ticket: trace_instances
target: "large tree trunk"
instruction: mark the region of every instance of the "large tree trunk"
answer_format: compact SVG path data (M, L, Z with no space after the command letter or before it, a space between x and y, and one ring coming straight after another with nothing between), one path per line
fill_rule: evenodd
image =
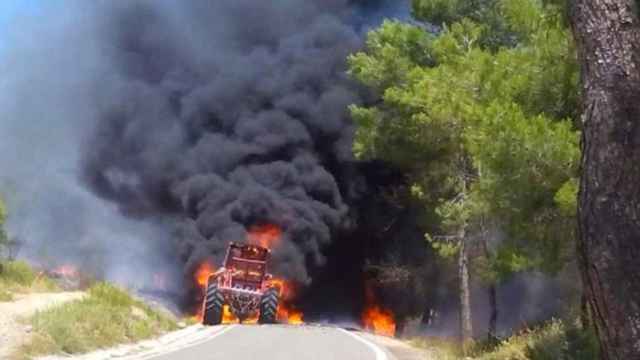
M460 327L461 339L464 346L470 343L472 339L472 324L471 313L470 296L469 281L468 258L467 250L466 249L464 236L462 235L460 245L458 266L459 278L460 314Z
M496 284L491 284L488 289L489 297L490 311L490 315L488 333L488 339L490 343L496 342L497 338L497 321L498 317L497 296L497 288Z
M579 199L579 238L578 247L586 293L601 344L603 359L640 359L640 26L635 0L572 0L570 18L578 47L582 70L583 96L583 143L582 174Z

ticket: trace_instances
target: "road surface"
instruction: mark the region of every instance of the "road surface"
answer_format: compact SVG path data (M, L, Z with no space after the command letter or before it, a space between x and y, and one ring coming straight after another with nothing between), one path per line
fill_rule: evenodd
M243 360L260 360L264 359L283 360L397 360L382 346L378 345L373 341L360 334L335 327L309 326L286 326L282 325L262 326L243 326L233 325L220 328L197 343L165 354L147 356L141 359L160 360L172 360L187 359L210 360L224 359Z
M47 356L40 360L170 360L326 360L431 360L435 359L430 353L410 347L406 343L392 338L376 336L368 333L347 330L333 326L308 324L300 326L276 325L235 325L210 327L199 325L194 325L165 335L159 338L146 340L136 344L128 344L69 358L65 356Z

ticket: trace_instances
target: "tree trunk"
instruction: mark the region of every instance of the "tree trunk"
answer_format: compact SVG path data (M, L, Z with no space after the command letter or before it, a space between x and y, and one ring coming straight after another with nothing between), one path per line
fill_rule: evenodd
M497 299L497 290L495 284L491 284L488 289L489 295L489 301L491 313L490 314L488 334L488 339L491 344L497 339L497 320L498 316Z
M600 340L603 359L640 359L640 26L636 0L572 0L570 12L571 23L578 47L582 73L583 108L582 173L580 188L578 217L579 227L578 255L592 318Z
M470 299L469 279L468 262L468 256L465 244L464 236L462 236L460 242L459 258L458 265L460 293L460 332L463 345L468 344L472 338L472 325Z

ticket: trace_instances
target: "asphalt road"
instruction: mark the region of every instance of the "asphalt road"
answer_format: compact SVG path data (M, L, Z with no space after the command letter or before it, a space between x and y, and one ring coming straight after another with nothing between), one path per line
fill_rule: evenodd
M234 325L221 327L206 338L201 340L197 343L168 353L147 357L143 359L162 360L187 360L191 359L204 360L301 360L395 360L385 349L359 334L338 328L315 326L243 326Z

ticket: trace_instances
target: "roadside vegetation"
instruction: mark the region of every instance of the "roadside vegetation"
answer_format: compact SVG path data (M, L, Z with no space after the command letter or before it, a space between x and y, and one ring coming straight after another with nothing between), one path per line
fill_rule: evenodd
M579 305L582 294L576 263L577 195L580 151L579 90L579 67L564 0L485 0L481 1L447 0L412 0L411 21L389 20L369 32L365 49L349 57L350 76L370 91L371 100L351 107L352 117L358 126L353 151L359 159L384 161L405 173L408 185L393 195L400 208L418 207L426 245L441 259L434 271L452 275L442 278L443 298L430 299L426 302L448 304L455 298L461 320L458 331L465 355L481 359L593 359L590 354L555 356L569 348L577 328L556 321L536 330L517 329L514 336L503 342L497 341L501 320L498 314L511 313L510 304L496 300L500 288L516 276L536 273L562 282L567 291L551 316L564 316ZM474 328L472 286L485 288L489 306L489 325L483 329ZM380 259L415 276L424 276L411 269L410 256ZM477 347L479 338L498 343L497 347ZM590 315L585 309L580 316L587 320ZM412 296L421 297L418 286ZM551 356L540 349L549 346ZM454 358L459 355L453 350L447 353ZM428 339L438 345L448 342ZM456 346L438 346L443 351ZM388 305L396 313L393 302Z
M79 354L124 343L128 343L153 337L178 328L175 320L164 314L133 298L125 291L115 286L105 283L98 283L89 288L87 295L84 299L72 302L37 313L26 321L33 327L33 336L30 342L20 349L17 359L25 359L40 355L51 354Z
M578 324L554 319L534 329L526 329L502 341L482 342L476 343L470 347L465 355L456 340L448 340L441 338L419 338L409 341L414 346L427 349L432 352L434 358L442 360L553 360L561 359L570 360L586 360L599 358L598 342L595 333L590 329L585 330Z
M22 294L38 292L55 292L61 290L59 286L51 279L38 273L28 264L22 261L0 261L0 301L11 301L15 294Z

